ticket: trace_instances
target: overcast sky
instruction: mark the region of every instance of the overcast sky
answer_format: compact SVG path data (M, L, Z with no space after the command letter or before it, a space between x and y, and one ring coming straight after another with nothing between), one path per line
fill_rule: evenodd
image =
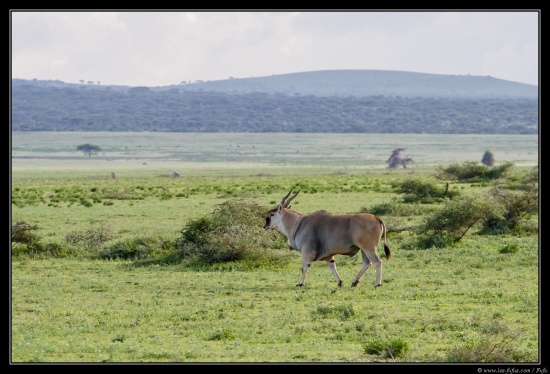
M489 76L522 83L539 85L540 12L530 11L389 12L363 11L341 12L185 12L181 11L163 12L45 12L11 11L11 46L12 78L51 80L77 83L81 80L98 82L102 85L167 86L189 81L257 77L309 71L349 69L393 70L426 73Z

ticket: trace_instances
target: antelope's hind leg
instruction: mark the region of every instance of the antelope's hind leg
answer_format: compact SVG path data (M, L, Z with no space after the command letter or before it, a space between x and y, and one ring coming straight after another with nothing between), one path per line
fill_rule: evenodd
M362 267L360 271L353 282L352 283L351 287L356 287L366 270L370 267L371 263L370 259L368 257L363 250L361 250L362 258Z

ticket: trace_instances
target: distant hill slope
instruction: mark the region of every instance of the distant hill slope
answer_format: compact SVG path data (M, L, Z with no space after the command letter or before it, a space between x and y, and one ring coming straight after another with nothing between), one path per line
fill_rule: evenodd
M211 91L237 94L256 92L275 94L327 96L350 96L359 97L380 95L385 96L420 97L461 97L465 98L484 97L515 97L538 98L538 86L503 80L489 76L447 75L395 71L375 70L327 70L276 75L265 77L244 78L202 82L189 82L176 86L179 90L192 91Z
M11 89L11 131L106 131L129 132L147 131L164 132L273 132L382 133L513 134L537 134L539 127L538 87L487 77L454 76L382 71L347 70L289 74L260 78L234 79L159 87L104 86L92 81L80 84L49 81L13 79Z

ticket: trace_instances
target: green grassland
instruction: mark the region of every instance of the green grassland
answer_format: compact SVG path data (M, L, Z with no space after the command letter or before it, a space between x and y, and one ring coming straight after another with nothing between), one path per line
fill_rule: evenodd
M312 264L305 287L295 287L301 274L299 253L285 250L285 264L251 269L238 264L198 269L175 263L147 263L130 260L99 260L86 257L14 257L11 264L11 363L70 362L277 363L368 363L433 363L486 362L499 356L501 362L536 363L541 361L539 240L537 233L522 232L503 235L482 235L474 228L457 244L441 248L418 249L411 245L411 234L402 228L415 225L440 206L436 203L417 204L416 214L382 216L388 226L388 239L393 255L390 262L383 257L384 285L374 288L374 269L368 269L356 289L349 286L361 267L361 256L335 258L345 285L340 289L323 261ZM188 222L210 214L218 205L232 199L248 199L271 208L292 188L302 190L291 206L302 213L323 209L336 213L356 212L401 199L395 187L411 178L444 186L446 181L435 178L436 166L481 159L485 150L493 151L497 163L514 162L513 176L521 176L538 164L538 138L531 136L509 136L334 134L240 134L14 133L12 137L11 220L36 224L42 242L62 242L67 234L105 223L114 230L115 241L146 237L174 241ZM481 197L492 188L491 183L449 181L451 191ZM392 171L384 164L393 149L404 146L416 163ZM75 149L82 143L98 144L103 150L89 158ZM537 227L537 214L526 219ZM388 347L403 347L401 351L387 351ZM177 169L180 178L169 175Z

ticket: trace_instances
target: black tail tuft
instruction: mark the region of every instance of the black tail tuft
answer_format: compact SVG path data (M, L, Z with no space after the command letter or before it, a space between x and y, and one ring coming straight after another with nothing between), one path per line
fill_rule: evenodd
M391 251L388 245L386 244L384 244L384 249L386 256L387 260L389 261L391 258Z

